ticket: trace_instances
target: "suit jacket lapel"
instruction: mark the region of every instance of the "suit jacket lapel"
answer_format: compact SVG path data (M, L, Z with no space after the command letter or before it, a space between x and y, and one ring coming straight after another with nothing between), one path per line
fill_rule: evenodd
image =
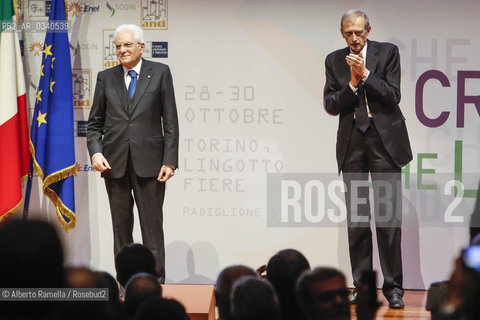
M123 68L122 65L118 65L115 70L114 75L113 81L115 89L119 98L121 105L126 112L128 109L129 99L128 94L125 83L124 74Z
M336 68L338 68L341 74L340 76L340 80L342 84L348 84L350 80L350 68L345 59L346 57L350 52L350 51L349 47L346 47L343 52L339 57Z
M376 69L378 62L377 49L373 43L371 41L367 40L367 49L366 68L373 74L375 74Z
M132 114L148 86L150 82L151 76L151 66L148 61L144 60L143 59L137 85L133 99L131 109Z

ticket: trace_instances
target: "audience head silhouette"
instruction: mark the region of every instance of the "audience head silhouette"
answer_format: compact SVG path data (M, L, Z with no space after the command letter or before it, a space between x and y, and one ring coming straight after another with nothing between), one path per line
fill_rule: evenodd
M341 271L333 268L324 267L320 267L310 271L306 271L299 279L297 285L297 296L299 303L304 315L307 320L346 320L350 319L350 305L348 299L349 290L346 287L346 282L345 277Z
M241 278L234 283L231 294L231 314L233 320L280 320L280 308L276 294L273 288L269 282L262 280L257 277L249 276Z
M190 319L187 314L184 307L177 301L172 299L166 299L158 297L154 297L146 301L141 305L136 314L134 319L137 320L165 319L172 320L185 320Z
M310 266L308 261L302 253L294 249L286 249L280 251L270 258L267 265L267 271L266 276L274 288L278 296L282 312L282 319L297 319L302 318L295 294L295 288L297 280L303 272L310 269Z
M115 257L115 266L117 274L117 281L124 287L130 278L137 273L147 273L156 276L156 266L154 257L152 253L148 248L141 244L132 244L134 245L123 247L121 250Z
M124 301L125 309L126 313L131 317L133 317L140 306L142 302L143 302L150 298L155 297L162 297L162 289L156 277L146 273L140 273L131 277L127 283L125 289L125 297Z
M252 268L242 265L233 265L226 268L222 270L218 276L215 289L216 303L218 308L219 314L219 318L223 320L231 320L230 305L230 296L232 287L235 281L245 276L251 276L258 277L258 274Z
M32 220L10 220L0 226L0 255L1 259L0 268L0 288L60 288L65 286L64 256L61 242L54 227L45 222ZM5 318L12 318L19 317L40 319L47 316L57 304L53 302L1 302L0 307L0 315Z

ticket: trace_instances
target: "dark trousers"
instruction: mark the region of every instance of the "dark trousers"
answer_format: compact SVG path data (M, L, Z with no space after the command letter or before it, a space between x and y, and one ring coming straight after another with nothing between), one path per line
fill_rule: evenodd
M344 181L347 187L345 192L347 211L349 248L352 271L355 287L359 283L361 271L365 269L372 269L372 232L370 228L371 215L370 210L368 178L370 173L373 188L374 210L377 240L380 262L384 278L384 283L382 289L385 296L389 298L392 293L403 295L403 277L401 251L401 222L402 208L401 169L395 165L385 149L372 120L370 120L370 126L364 134L354 126L350 139L349 147L344 165L342 169Z
M105 178L105 183L109 199L112 219L114 238L114 249L115 255L125 246L133 244L133 237L132 237L134 218L133 214L134 198L138 210L142 236L143 244L152 251L156 261L157 277L165 279L165 255L163 225L163 213L162 209L163 205L165 190L165 183L157 181L157 177L150 177L148 178L138 177L135 173L132 162L129 155L128 162L125 175L121 178L117 179Z

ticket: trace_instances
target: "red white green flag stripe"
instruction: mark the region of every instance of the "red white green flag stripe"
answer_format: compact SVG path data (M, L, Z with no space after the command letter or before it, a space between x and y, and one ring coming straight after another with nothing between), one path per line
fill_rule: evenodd
M8 215L16 211L22 202L22 178L28 174L28 169L30 156L28 146L29 138L26 111L26 93L22 61L19 44L18 33L2 29L0 35L0 221L4 220ZM13 0L1 0L0 5L0 21L15 21L15 16Z

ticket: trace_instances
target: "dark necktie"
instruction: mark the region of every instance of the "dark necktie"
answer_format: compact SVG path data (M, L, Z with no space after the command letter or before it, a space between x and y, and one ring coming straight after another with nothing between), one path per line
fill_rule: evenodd
M355 109L355 120L357 128L364 133L366 132L370 124L366 106L365 93L364 88L362 83L360 83L358 87L357 96L358 96L359 102L356 108Z
M128 88L128 92L130 99L132 99L134 95L136 89L137 83L137 73L133 70L129 70L128 73L131 78L131 80Z

